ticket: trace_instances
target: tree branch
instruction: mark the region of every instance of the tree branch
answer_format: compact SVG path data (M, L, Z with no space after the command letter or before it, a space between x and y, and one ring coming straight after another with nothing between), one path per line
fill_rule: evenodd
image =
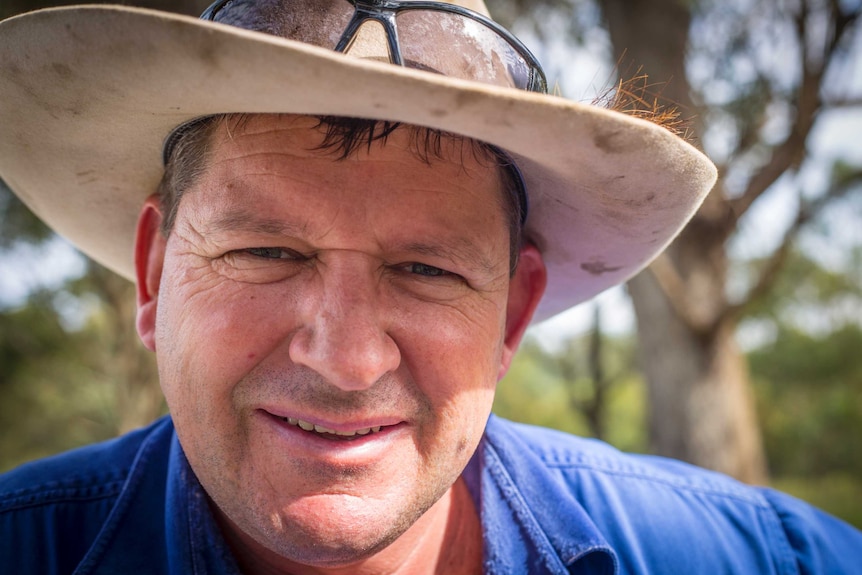
M858 170L841 179L824 194L811 202L801 202L794 221L785 233L780 245L767 260L757 280L744 298L737 302L728 306L717 321L737 320L754 304L767 294L777 279L790 253L792 245L802 228L809 222L819 215L826 206L832 202L845 196L862 184L862 170Z
M809 15L806 2L802 2L802 7L795 20L799 45L803 47L802 68L802 78L796 94L796 108L791 131L783 141L775 147L770 160L751 177L745 190L741 196L729 201L732 216L728 224L733 230L738 220L765 191L783 174L789 169L797 165L805 153L805 143L814 125L816 116L824 105L821 95L821 88L825 73L837 51L844 34L859 18L859 10L842 15L839 4L834 1L830 6L830 15L833 26L833 32L822 55L811 53L814 49L807 40L807 19Z
M653 276L679 319L686 325L689 330L698 335L707 335L716 323L702 311L700 306L692 305L688 295L688 291L683 278L679 275L673 262L667 253L662 253L647 268Z
M813 124L813 120L820 104L818 95L823 71L811 71L808 51L805 50L802 58L803 64L802 78L796 96L796 110L791 129L785 140L775 147L770 160L753 175L742 195L730 201L732 217L730 223L731 229L735 229L737 222L751 206L780 176L797 163L804 152L804 145ZM807 10L803 1L802 8L796 18L797 40L800 46L805 46Z
M830 110L854 108L862 107L862 97L858 98L853 98L839 99L824 101L822 105L824 110Z

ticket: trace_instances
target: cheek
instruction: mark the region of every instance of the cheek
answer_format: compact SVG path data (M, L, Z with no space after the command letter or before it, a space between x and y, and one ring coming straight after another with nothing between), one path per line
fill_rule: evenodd
M502 357L505 315L501 306L492 301L477 298L467 306L447 308L443 314L437 308L423 317L415 311L410 323L418 328L414 332L417 352L410 355L418 361L425 361L450 374L455 373L464 375L451 383L460 382L455 387L480 388L493 388ZM413 305L414 310L422 307Z
M446 440L473 443L481 433L491 409L502 355L504 317L495 306L484 306L472 315L459 312L447 314L441 321L423 321L416 310L412 314L410 325L424 328L411 330L397 340L405 361L421 394L426 397L435 414L434 423Z
M285 313L274 313L274 308L289 305L283 298L277 302L260 290L241 285L197 278L193 281L175 282L164 286L160 294L156 331L158 360L163 389L172 412L195 405L200 409L204 404L228 401L230 391L255 365L280 345L290 327Z

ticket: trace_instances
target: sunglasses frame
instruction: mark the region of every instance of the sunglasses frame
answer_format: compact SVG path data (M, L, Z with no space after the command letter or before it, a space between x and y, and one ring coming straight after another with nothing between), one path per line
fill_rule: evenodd
M419 10L443 12L457 15L477 22L489 29L509 44L523 60L530 70L528 83L524 90L547 94L547 82L541 66L535 56L516 36L492 20L474 11L450 3L421 0L343 0L354 6L354 13L333 50L340 53L347 51L363 23L372 20L381 24L386 32L391 63L404 66L398 38L396 19L397 12ZM200 19L213 21L218 12L233 0L217 0L204 11Z

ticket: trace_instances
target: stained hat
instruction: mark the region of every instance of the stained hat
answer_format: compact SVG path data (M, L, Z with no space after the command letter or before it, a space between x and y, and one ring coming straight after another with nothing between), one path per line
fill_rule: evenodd
M395 65L261 32L165 12L121 6L81 6L41 10L0 21L0 176L36 215L92 258L125 277L134 280L133 249L136 221L143 200L156 190L163 173L163 144L176 127L199 117L223 113L285 113L369 118L402 122L460 134L504 149L514 160L523 175L530 207L525 234L540 248L548 268L548 287L533 322L550 317L634 276L667 246L697 209L716 180L716 168L702 153L669 131L650 122L599 107L505 85L482 72L450 73ZM484 13L484 4L475 0L455 3ZM286 0L302 9L318 3ZM409 35L398 34L403 50ZM448 46L449 54L467 49ZM407 60L433 57L404 55Z

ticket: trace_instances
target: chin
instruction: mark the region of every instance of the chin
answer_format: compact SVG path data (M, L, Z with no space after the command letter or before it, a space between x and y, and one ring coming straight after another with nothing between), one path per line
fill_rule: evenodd
M395 517L373 517L357 514L346 515L342 511L337 514L329 515L316 514L292 520L289 515L273 521L273 529L267 537L270 549L282 557L304 565L324 567L346 566L366 559L380 552L398 539L421 517L422 513L415 511Z

